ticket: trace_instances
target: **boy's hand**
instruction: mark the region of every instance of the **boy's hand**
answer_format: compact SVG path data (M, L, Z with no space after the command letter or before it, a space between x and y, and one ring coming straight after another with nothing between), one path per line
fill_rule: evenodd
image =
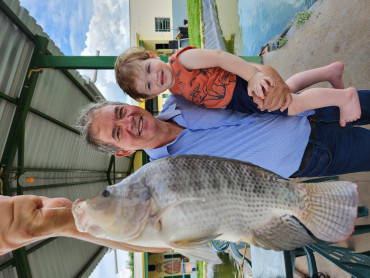
M264 91L268 92L270 86L273 86L273 80L269 77L265 76L264 74L260 72L256 72L256 73L248 82L248 95L252 98L254 94L256 95L262 99L266 98L265 97Z

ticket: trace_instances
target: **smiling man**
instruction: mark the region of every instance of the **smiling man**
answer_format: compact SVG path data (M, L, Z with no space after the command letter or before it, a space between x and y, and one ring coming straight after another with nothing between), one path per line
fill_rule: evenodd
M79 123L83 135L87 142L99 150L120 156L128 155L139 149L144 149L149 156L153 160L168 156L187 154L209 155L236 159L252 163L276 173L285 178L334 175L370 170L370 130L358 126L370 123L370 92L359 92L362 108L362 114L361 118L345 127L341 127L338 122L339 116L339 109L335 107L317 109L313 116L298 116L285 117L268 114L245 114L223 109L207 109L196 105L179 96L171 95L167 101L161 114L156 118L146 111L138 107L120 103L106 103L91 104L85 111Z
M83 136L86 138L87 142L99 150L121 156L126 156L134 152L138 149L153 149L169 143L174 140L181 132L184 129L172 121L162 121L153 117L149 112L139 107L117 102L102 102L104 103L92 104L87 107L84 115L79 122Z

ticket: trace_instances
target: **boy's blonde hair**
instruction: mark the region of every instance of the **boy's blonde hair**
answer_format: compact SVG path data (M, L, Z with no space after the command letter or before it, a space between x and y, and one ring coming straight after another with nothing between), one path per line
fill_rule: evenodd
M127 94L135 100L144 99L148 98L148 96L144 94L137 92L136 87L136 79L139 74L139 67L137 61L143 61L149 59L150 55L148 51L143 48L137 47L131 47L123 52L117 59L115 63L115 74L116 80L121 89Z

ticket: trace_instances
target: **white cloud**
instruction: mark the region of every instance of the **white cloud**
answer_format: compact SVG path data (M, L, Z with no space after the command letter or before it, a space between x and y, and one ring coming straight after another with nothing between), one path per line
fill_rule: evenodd
M128 268L127 267L129 259L128 254L128 252L120 250L117 249L117 255L118 267L118 271L119 271L116 277L119 278L126 278L131 277L131 270Z
M89 30L86 35L85 48L81 53L81 55L95 55L96 50L100 50L100 55L105 56L117 56L127 48L129 47L129 17L128 13L129 9L129 5L128 0L93 0L93 7L94 11L89 26ZM107 99L112 100L126 101L126 97L116 83L113 70L99 70L98 77L96 85ZM92 76L91 72L86 75ZM87 71L82 71L84 75Z
M117 274L115 273L114 250L111 250L105 255L91 274L89 278L98 278L105 277L120 278L124 278L131 277L131 271L127 268L126 268L128 260L128 252L120 250L116 250L117 252L117 258L118 272Z
M38 0L20 0L22 6L29 10L30 14L44 30L65 55L95 55L96 50L100 50L100 55L105 56L117 56L122 52L129 47L129 4L128 0L56 0L43 1L42 5ZM108 100L127 101L127 97L116 84L113 70L99 70L96 86ZM80 73L87 75L92 79L93 71L80 71Z
M75 1L74 5L78 5L74 9L70 11L68 23L68 28L70 31L69 38L69 42L71 49L73 55L80 55L81 51L85 48L86 32L87 34L89 24L93 15L93 6L91 0Z
M60 49L65 55L80 55L81 51L85 48L84 44L88 27L93 11L92 0L81 0L77 1L73 0L54 0L44 1L41 3L37 0L20 0L21 6L25 7L30 13L31 16L35 18L37 22Z
M115 276L118 278L126 278L131 277L131 272L128 268L124 268L126 269L121 271Z

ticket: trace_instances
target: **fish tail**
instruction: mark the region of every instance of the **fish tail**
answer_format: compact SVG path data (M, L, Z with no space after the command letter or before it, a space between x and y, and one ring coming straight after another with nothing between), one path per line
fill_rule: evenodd
M301 221L318 239L330 242L334 242L347 239L354 230L354 224L357 217L358 197L357 186L355 183L343 181L338 181L334 182L308 183L301 183L300 185L304 187L303 194L303 209L298 217Z

